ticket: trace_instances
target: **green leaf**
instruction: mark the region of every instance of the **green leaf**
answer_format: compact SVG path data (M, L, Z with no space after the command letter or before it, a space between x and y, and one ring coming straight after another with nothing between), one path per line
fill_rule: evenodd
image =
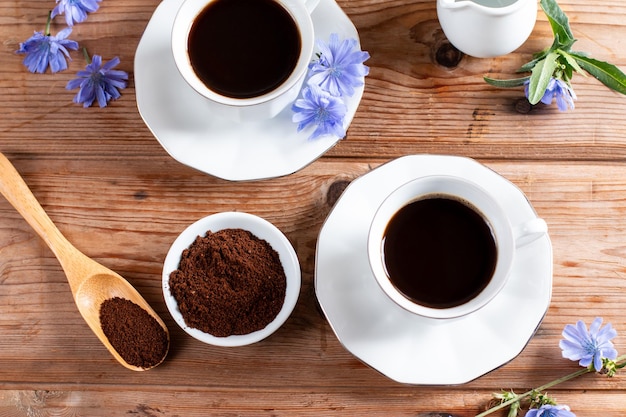
M507 417L517 417L521 408L521 405L519 401L517 402L512 403L507 414Z
M568 18L557 3L556 0L541 0L540 4L545 13L552 28L553 33L555 37L555 43L558 43L558 47L568 51L576 40L574 37L570 27ZM553 45L554 50L556 45Z
M484 79L488 84L498 87L505 88L509 88L522 86L530 78L529 76L515 79L511 79L503 80L495 79L485 76Z
M563 58L564 58L567 64L573 71L586 75L583 71L574 57L569 53L562 50L557 50L556 52ZM571 79L571 75L570 73L570 77Z
M560 49L562 46L560 40L560 35L557 33L555 33L553 43L550 47L543 50L534 54L533 55L533 60L525 64L516 71L519 72L530 72L537 63L543 59L550 53L554 51L563 51Z
M617 67L606 62L597 60L578 53L571 53L571 55L582 68L601 82L606 86L622 94L626 94L626 75Z
M530 72L538 62L545 58L545 53L544 55L536 58L531 61L528 62L518 69L516 72L520 73L525 72Z
M537 104L544 95L549 83L558 64L557 59L557 52L550 52L546 57L546 58L538 62L532 70L530 78L528 99L531 104Z

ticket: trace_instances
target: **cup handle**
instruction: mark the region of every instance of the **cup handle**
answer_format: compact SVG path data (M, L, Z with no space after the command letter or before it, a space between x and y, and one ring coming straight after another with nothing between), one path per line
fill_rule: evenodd
M318 5L320 1L321 0L303 0L304 3L310 15L314 10Z
M534 218L513 228L513 232L516 248L519 248L533 242L547 233L548 228L546 222L540 218Z

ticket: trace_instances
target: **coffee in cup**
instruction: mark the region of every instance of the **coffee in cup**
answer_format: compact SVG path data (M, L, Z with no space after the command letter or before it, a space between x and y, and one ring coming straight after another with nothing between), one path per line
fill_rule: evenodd
M403 295L418 304L433 308L451 308L465 303L477 296L489 283L495 269L497 258L497 247L494 234L489 223L479 211L468 203L451 195L439 194L429 194L407 204L392 216L387 226L383 237L382 254L384 265L391 282Z
M455 176L430 176L417 179L403 185L391 193L378 208L371 225L368 240L368 255L374 276L385 293L400 306L416 314L434 318L451 318L468 314L486 305L504 287L512 268L516 247L529 243L546 233L547 227L542 219L536 218L517 226L512 226L506 213L489 193L473 182Z
M316 2L310 0L184 0L174 20L172 35L172 49L175 63L181 75L194 90L206 98L211 110L220 115L236 121L256 120L274 117L297 97L305 77L308 65L312 57L314 42L314 30L310 13Z

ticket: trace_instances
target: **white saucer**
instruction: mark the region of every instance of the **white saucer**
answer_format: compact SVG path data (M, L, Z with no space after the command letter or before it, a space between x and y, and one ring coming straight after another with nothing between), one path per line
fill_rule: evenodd
M512 222L522 222L538 216L522 192L510 182L493 171L471 159L449 156L413 155L392 161L353 181L344 192L325 221L318 237L315 272L315 291L322 309L336 335L344 347L363 362L392 379L406 384L449 385L466 383L489 372L515 358L524 348L541 322L550 304L552 283L552 248L549 236L542 237L518 250L510 279L502 290L490 304L467 316L448 320L429 319L412 314L397 305L382 292L371 272L367 257L367 239L370 223L378 206L391 191L409 180L428 175L456 174L472 180L491 192L507 212Z
M290 174L304 167L315 160L338 142L342 138L329 136L309 141L311 130L296 131L298 125L291 121L292 112L289 106L275 118L257 122L237 123L220 118L209 111L205 99L193 90L181 77L174 63L170 44L172 24L181 0L163 0L155 11L138 45L135 57L135 82L137 105L143 120L166 151L175 159L184 164L217 177L230 180L252 180L276 177ZM350 20L333 0L321 0L312 15L317 39L327 41L331 33L337 33L341 39L350 38L359 39L358 32ZM360 86L352 97L346 99L347 111L344 128L348 127L353 118L363 93L364 86ZM263 65L262 51L259 51L259 65Z

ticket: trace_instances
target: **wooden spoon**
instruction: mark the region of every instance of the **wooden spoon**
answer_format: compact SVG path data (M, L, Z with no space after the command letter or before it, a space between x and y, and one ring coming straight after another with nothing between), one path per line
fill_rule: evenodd
M124 298L138 305L155 318L165 331L168 341L169 349L169 333L164 323L135 288L119 275L89 258L74 247L58 230L36 199L22 178L7 158L0 152L0 192L24 218L47 244L59 261L66 275L78 309L84 319L99 339L117 360L128 369L139 371L149 369L161 363L166 356L167 350L160 362L148 368L144 368L129 364L125 361L111 344L103 331L99 316L101 304L106 300L116 297Z

